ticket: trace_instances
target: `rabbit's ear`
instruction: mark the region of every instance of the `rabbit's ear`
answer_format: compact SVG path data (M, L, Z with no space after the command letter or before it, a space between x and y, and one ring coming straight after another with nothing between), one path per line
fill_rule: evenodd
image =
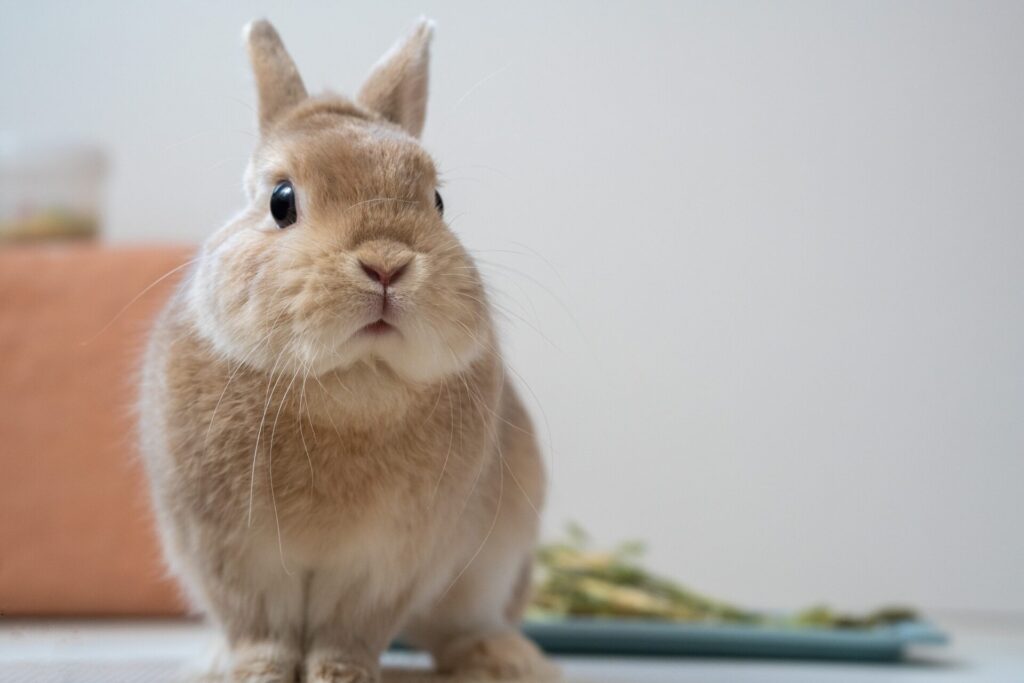
M431 20L422 17L416 24L410 34L394 45L373 68L358 95L359 102L400 126L413 136L419 137L424 125L428 90L429 48L434 26Z
M307 95L303 82L293 61L286 50L275 28L264 18L249 23L244 30L245 39L256 82L259 103L258 108L260 130L265 133L280 114L305 99Z

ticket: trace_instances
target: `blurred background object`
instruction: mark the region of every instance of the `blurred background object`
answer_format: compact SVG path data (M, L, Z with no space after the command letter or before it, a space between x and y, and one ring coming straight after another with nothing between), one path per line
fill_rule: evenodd
M169 293L174 280L161 278L189 261L189 249L130 247L119 248L75 243L42 247L21 245L0 249L0 357L4 358L0 381L0 555L0 616L175 615L183 610L177 588L167 579L152 526L147 487L136 458L134 412L136 370L152 318ZM147 296L125 305L155 281Z
M99 231L102 203L105 193L106 162L103 152L96 147L85 144L51 143L34 145L22 143L15 134L0 132L0 242L95 237Z

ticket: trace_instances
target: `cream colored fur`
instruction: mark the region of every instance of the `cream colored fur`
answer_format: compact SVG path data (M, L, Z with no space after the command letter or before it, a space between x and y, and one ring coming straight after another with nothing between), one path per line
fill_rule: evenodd
M504 371L485 291L473 261L435 210L436 167L416 139L424 123L431 24L423 21L376 66L354 102L335 96L309 97L274 28L259 20L245 32L258 90L261 137L245 176L249 207L207 239L191 271L155 325L144 364L141 404L142 444L167 560L196 604L219 625L228 644L232 680L254 682L375 682L380 653L397 634L433 653L439 670L502 677L550 677L554 670L518 631L544 492L544 477L531 422ZM293 183L298 199L298 222L278 229L269 211L270 191L285 178ZM363 270L361 262L387 271L404 265L402 277L385 288ZM383 316L397 331L375 336L361 329Z

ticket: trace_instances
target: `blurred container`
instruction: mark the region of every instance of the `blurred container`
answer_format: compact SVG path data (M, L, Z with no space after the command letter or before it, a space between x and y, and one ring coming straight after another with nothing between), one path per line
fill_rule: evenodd
M0 242L93 237L98 233L108 165L103 151L98 147L86 144L61 144L27 145L8 138L0 138Z

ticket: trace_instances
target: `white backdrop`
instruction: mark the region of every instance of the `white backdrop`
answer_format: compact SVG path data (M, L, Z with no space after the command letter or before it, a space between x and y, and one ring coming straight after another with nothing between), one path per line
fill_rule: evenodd
M759 606L788 608L819 600L856 608L895 598L933 608L1024 610L1024 360L1024 2L692 3L430 2L355 6L351 3L17 3L4 0L0 25L0 129L37 139L94 140L109 147L114 167L106 203L109 241L197 241L241 205L240 177L253 137L253 94L239 34L244 21L263 13L276 22L312 90L328 85L352 93L369 66L421 12L438 19L431 104L425 142L443 167L445 200L456 231L477 254L506 314L506 344L550 447L554 480L547 525L550 533L575 518L604 540L641 537L650 542L652 563L704 591Z

